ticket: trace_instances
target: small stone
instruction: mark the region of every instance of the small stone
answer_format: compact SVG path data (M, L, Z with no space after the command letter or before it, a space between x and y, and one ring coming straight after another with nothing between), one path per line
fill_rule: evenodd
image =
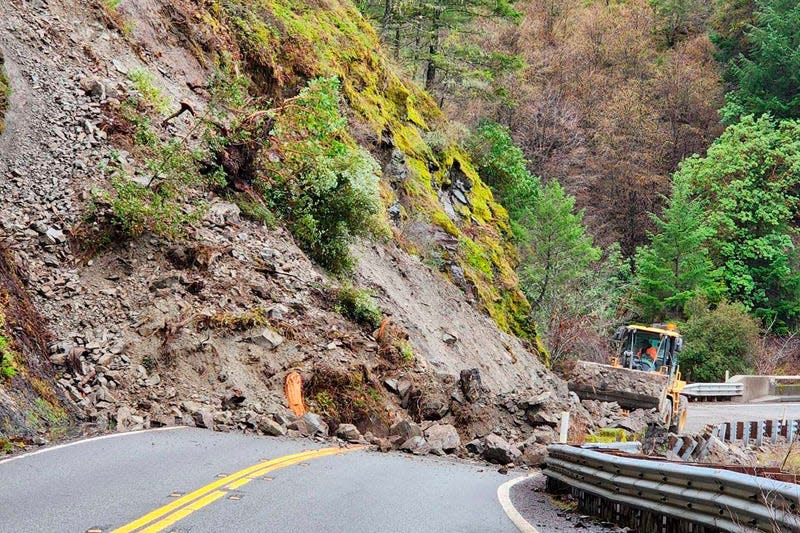
M197 427L210 429L214 429L214 422L212 414L206 409L201 409L196 410L192 415L193 419Z

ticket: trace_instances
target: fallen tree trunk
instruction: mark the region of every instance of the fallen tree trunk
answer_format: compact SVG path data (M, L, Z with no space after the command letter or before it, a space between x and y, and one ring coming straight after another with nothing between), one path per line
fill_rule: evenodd
M640 409L660 408L665 397L669 381L669 376L658 372L647 372L582 361L578 361L570 371L567 377L569 390L573 391L582 399L588 399L609 402L616 402L622 407L629 410Z

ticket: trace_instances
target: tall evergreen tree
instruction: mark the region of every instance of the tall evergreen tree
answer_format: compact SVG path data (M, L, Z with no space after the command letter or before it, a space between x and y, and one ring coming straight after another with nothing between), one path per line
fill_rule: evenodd
M729 95L728 118L734 118L738 115L769 113L778 118L800 118L800 4L795 0L758 0L756 4L755 24L747 34L748 49L731 64L731 76L739 87Z
M523 259L520 271L520 280L524 290L534 308L542 306L546 302L557 298L558 293L567 291L570 284L579 278L590 264L600 259L601 255L600 249L593 246L593 241L583 225L583 211L575 212L575 198L565 193L558 180L552 180L543 186L538 199L531 208L526 225L528 242L523 244L522 251Z
M707 223L706 215L700 202L691 198L690 183L679 175L673 184L671 198L661 217L652 216L657 232L650 235L650 244L639 249L637 255L637 273L638 289L635 299L649 319L663 319L682 314L685 304L699 294L714 300L722 290L719 280L719 274L715 269L707 248L707 241L715 232Z

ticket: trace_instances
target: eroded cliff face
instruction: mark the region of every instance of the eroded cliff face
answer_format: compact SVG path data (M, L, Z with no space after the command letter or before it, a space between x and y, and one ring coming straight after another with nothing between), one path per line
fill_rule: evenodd
M515 276L507 216L461 150L441 134L447 122L427 95L388 67L373 30L349 2L335 0L307 2L251 1L208 2L124 0L116 10L66 1L30 6L26 3L3 3L0 15L15 31L0 36L16 89L6 131L0 139L0 190L6 203L0 215L5 240L26 272L12 276L16 302L25 302L20 277L43 318L30 321L53 332L49 344L41 330L25 330L26 316L36 316L30 302L5 312L13 333L21 323L19 346L35 356L29 375L43 381L20 381L23 371L9 382L7 404L36 404L36 394L57 408L64 393L77 406L88 428L123 430L178 423L268 433L311 432L287 411L282 387L289 372L302 374L306 404L330 423L350 422L379 436L399 420L411 418L424 424L455 424L465 441L495 432L515 442L534 434L551 435L562 410L572 410L574 419L591 427L588 414L539 360L543 354ZM311 79L337 78L343 91L339 109L348 122L342 142L366 149L382 166L380 189L388 232L383 239L357 247L355 284L373 291L384 318L379 328L344 317L339 299L341 282L315 267L289 232L242 211L225 190L188 186L179 196L184 206L205 206L181 238L170 239L152 234L92 241L100 233L95 217L97 194L121 174L141 177L149 167L139 156L137 131L120 119L120 107L143 92L141 72L146 71L165 111L141 116L159 142L201 143L198 124L214 110L209 89L223 64L250 79L251 97L270 100L272 108L290 104ZM193 110L163 123L165 116L187 105ZM13 426L25 427L18 415L7 415ZM44 352L56 367L54 381ZM281 157L262 152L273 164Z

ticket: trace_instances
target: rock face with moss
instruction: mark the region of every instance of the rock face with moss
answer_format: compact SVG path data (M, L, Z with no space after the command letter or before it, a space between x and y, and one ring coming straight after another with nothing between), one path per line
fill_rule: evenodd
M519 289L514 269L515 255L511 244L507 212L495 199L464 152L441 132L446 122L437 106L423 90L403 79L384 59L374 30L349 1L235 0L197 8L186 18L193 25L188 34L197 53L206 63L235 60L243 64L258 93L279 101L295 96L310 78L331 77L339 79L348 111L349 126L343 142L363 146L382 164L381 194L393 234L402 247L439 271L475 299L476 304L489 314L501 329L533 341L543 359L547 355L538 342L535 327L529 317L530 306Z

